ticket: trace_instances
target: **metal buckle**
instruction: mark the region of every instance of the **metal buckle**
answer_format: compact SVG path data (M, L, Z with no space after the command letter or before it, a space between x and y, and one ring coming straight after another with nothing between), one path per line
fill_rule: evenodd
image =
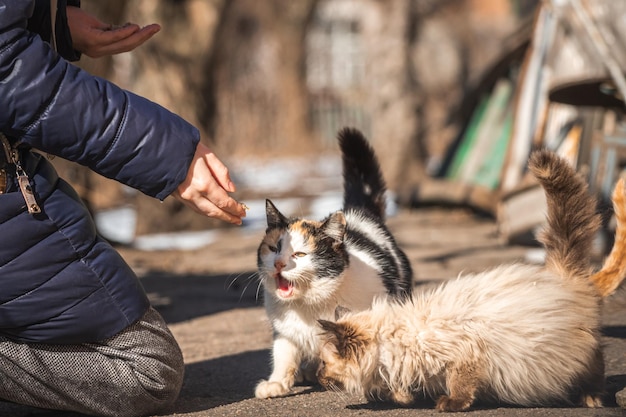
M30 184L30 180L26 172L23 168L21 164L19 152L16 147L12 147L5 135L0 131L0 141L4 149L5 157L5 168L9 164L15 167L15 172L17 176L18 184L25 201L27 210L31 214L37 214L41 212L41 209L37 202L32 188ZM5 172L4 188L6 192L6 170Z

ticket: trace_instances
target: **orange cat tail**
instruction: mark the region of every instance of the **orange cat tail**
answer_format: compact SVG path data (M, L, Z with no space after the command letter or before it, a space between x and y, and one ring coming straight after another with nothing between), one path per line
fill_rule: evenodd
M602 269L593 275L591 279L601 296L606 297L614 293L626 277L626 185L624 180L620 179L617 183L613 192L612 199L616 222L615 243L609 255L605 260Z

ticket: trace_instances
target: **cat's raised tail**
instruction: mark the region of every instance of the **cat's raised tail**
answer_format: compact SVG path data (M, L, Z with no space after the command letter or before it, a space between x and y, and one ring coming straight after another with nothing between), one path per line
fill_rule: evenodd
M615 239L613 247L610 253L605 260L601 270L594 274L591 279L601 297L607 297L614 293L620 286L626 277L626 184L623 178L618 180L612 195L612 200L616 223Z
M586 180L576 172L569 162L550 151L544 149L533 152L529 160L529 168L542 186L546 195L547 203L547 226L538 237L546 250L546 267L565 277L589 277L591 273L591 259L590 254L593 241L601 223L597 210L596 200L589 194Z
M386 187L379 164L373 149L360 131L353 128L343 128L338 135L338 140L342 155L344 186L344 210L346 211L352 208L364 209L380 219L384 219L386 207L385 199Z

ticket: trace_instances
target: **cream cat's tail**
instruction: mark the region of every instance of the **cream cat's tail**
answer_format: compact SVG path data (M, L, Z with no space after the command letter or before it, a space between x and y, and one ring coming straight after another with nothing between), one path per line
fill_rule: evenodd
M338 139L342 154L344 186L344 211L353 208L361 210L365 209L372 214L381 219L385 219L386 203L386 187L379 164L373 149L361 132L353 128L344 128L339 132Z
M589 194L586 181L566 160L547 150L540 150L532 153L529 162L529 169L538 180L544 189L547 200L547 225L538 238L544 245L546 249L546 267L564 276L577 277L589 277L591 270L591 263L590 254L593 241L601 223L600 218L596 211L597 207L596 200Z
M606 297L614 293L621 284L626 276L626 184L623 178L617 182L612 195L612 199L616 222L616 228L614 245L609 255L605 260L602 269L593 275L591 279L602 297Z

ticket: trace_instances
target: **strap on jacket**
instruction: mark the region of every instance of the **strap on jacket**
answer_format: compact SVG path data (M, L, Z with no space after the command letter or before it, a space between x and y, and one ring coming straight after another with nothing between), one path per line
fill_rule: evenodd
M41 209L35 198L29 178L22 166L19 154L19 150L14 146L12 146L4 134L0 131L0 139L8 163L14 165L17 176L18 184L25 201L29 214L37 214L41 212ZM5 174L5 182L4 186L6 189L6 171Z
M51 18L51 33L50 44L53 50L57 51L56 32L56 27L57 5L57 0L51 0L50 14Z

